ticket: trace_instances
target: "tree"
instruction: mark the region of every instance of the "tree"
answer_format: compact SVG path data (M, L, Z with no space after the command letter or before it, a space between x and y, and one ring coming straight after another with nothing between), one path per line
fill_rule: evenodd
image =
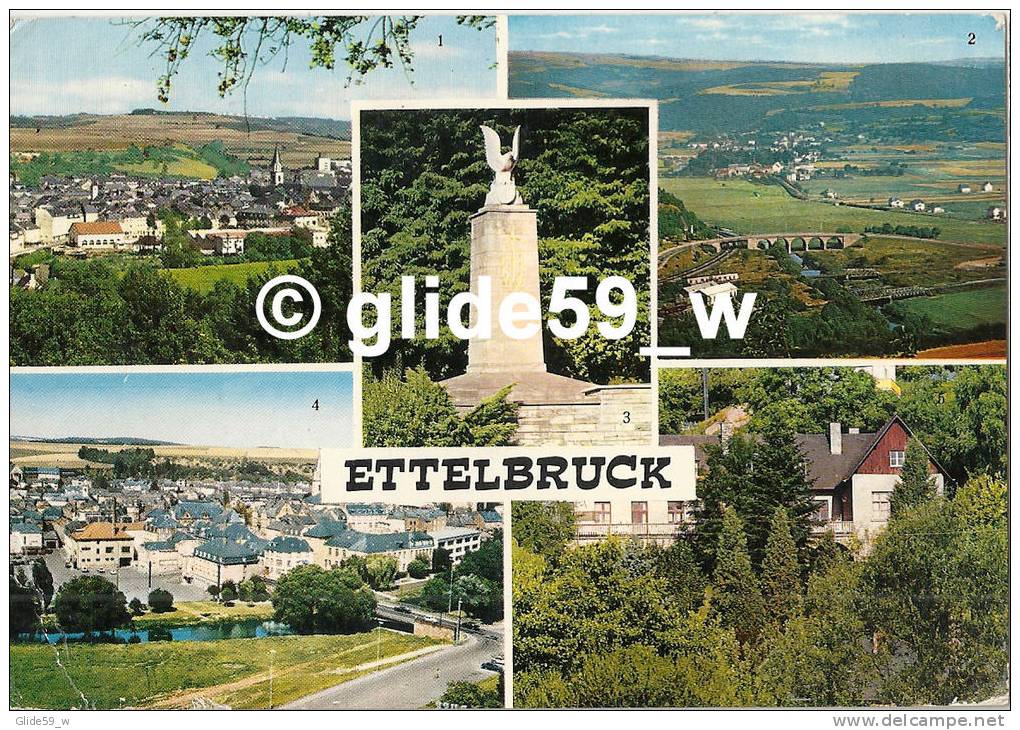
M408 369L403 381L391 370L377 380L367 377L364 382L363 413L366 446L504 446L510 444L517 427L517 404L507 401L509 386L485 399L467 415L461 416L446 390L421 369Z
M54 582L53 577L46 563L41 559L37 559L32 566L32 581L42 598L43 609L48 611L54 592Z
M370 555L365 562L365 572L364 579L374 590L384 590L389 588L396 576L398 565L396 559L391 556L383 555Z
M665 549L658 553L653 570L655 575L665 581L666 594L683 615L696 610L703 604L708 582L695 557L689 541L685 539L677 539Z
M743 522L732 507L725 507L723 514L723 519L712 582L714 607L724 626L731 627L742 644L757 639L761 630L765 613L765 606L759 584L753 570L747 548L747 539L744 531Z
M438 574L448 573L452 567L452 559L450 551L444 548L437 548L433 551L432 558L432 572Z
M173 80L194 49L204 47L200 43L212 34L210 55L222 63L217 90L221 97L238 88L246 89L256 69L269 63L282 51L285 59L290 46L300 38L311 49L311 67L333 70L339 62L348 68L348 84L379 68L392 68L396 60L409 72L414 58L412 36L421 16L332 16L308 16L161 17L128 22L137 31L139 43L151 47L154 55L163 59L165 67L157 82L157 98L164 103L168 103ZM484 16L459 16L457 23L478 29L491 28L495 20Z
M811 516L816 507L811 495L811 484L803 467L805 458L791 430L774 424L757 434L732 436L725 444L707 446L707 472L699 487L699 505L696 511L696 524L693 547L706 572L712 573L722 527L724 510L727 506L733 509L743 522L752 563L757 566L761 564L770 527L762 515L772 515L777 507L784 507L789 518L790 531L799 550L805 549L811 526Z
M790 529L789 518L784 507L777 507L773 515L761 570L762 596L769 611L771 618L781 625L800 611L802 604L800 573L797 551Z
M25 634L33 634L40 629L41 604L37 590L20 583L12 576L9 580L9 612L10 634L11 638L15 639Z
M344 569L327 571L315 565L303 565L295 568L280 578L273 593L274 620L285 623L298 633L350 633L367 630L374 625L374 613L376 602L371 592L356 574Z
M425 560L421 558L416 558L408 564L407 572L410 577L418 579L427 577L430 571L430 564Z
M576 532L576 518L573 504L566 502L514 502L511 507L512 512L514 539L522 547L551 560L557 559L564 551L570 541L574 539Z
M136 596L129 601L128 607L132 614L137 617L143 614L145 610L144 605Z
M503 581L503 535L502 530L496 530L485 540L481 544L478 550L467 553L456 567L456 574L461 575L473 574L502 585Z
M207 591L213 599L214 601L218 600L221 593L221 589L219 585L212 584L207 587Z
M1008 665L1009 610L1008 533L1005 521L989 524L967 521L974 513L949 500L935 497L898 516L877 539L864 564L862 577L863 615L888 659L880 688L880 701L903 705L936 704L982 699L1003 682Z
M238 595L241 600L247 602L252 602L255 598L255 592L251 580L243 580L238 585Z
M227 602L235 601L238 597L236 584L231 579L223 582L220 592L220 599Z
M448 705L467 708L500 708L504 706L502 694L496 689L483 688L480 683L457 681L449 684L438 702Z
M917 439L910 439L907 445L903 466L901 470L899 479L890 498L890 516L894 518L911 509L935 497L936 493L935 482L929 470L929 459L926 451Z
M112 583L98 576L83 576L69 581L61 585L53 601L53 610L62 629L68 632L82 632L89 635L95 632L110 631L128 622L130 618L126 605L126 599L123 593Z
M164 589L158 588L149 593L148 598L148 603L151 610L155 613L165 613L171 611L173 607L174 598L171 592Z

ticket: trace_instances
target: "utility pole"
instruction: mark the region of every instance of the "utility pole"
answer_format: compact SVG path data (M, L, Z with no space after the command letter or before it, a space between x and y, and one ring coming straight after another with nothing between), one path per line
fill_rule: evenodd
M702 368L702 385L703 407L703 412L704 420L708 420L710 416L709 409L709 392L708 383L709 373L708 368Z
M459 641L461 626L461 615L462 597L458 597L458 611L456 627L454 635L454 643Z
M273 709L273 674L276 649L271 649L270 654L269 686L269 709Z

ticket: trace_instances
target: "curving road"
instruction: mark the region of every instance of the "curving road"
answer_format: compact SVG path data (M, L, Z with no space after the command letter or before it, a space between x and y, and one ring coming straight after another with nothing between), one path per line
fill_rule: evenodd
M480 669L482 663L503 652L501 633L498 639L492 634L465 634L466 638L463 642L386 669L381 670L312 694L283 706L282 709L418 709L441 697L450 681L480 681L494 675L491 671Z

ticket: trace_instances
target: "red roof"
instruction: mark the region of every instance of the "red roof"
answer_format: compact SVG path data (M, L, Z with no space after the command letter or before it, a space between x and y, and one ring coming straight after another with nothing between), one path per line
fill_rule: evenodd
M77 222L72 224L70 231L72 235L100 235L123 234L123 231L119 223L115 221L97 221L93 222Z

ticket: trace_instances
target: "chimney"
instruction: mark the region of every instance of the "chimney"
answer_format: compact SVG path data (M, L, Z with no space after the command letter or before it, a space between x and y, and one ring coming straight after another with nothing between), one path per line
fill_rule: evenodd
M831 422L829 425L829 437L830 453L834 455L838 455L842 453L842 441L841 424L838 422Z

